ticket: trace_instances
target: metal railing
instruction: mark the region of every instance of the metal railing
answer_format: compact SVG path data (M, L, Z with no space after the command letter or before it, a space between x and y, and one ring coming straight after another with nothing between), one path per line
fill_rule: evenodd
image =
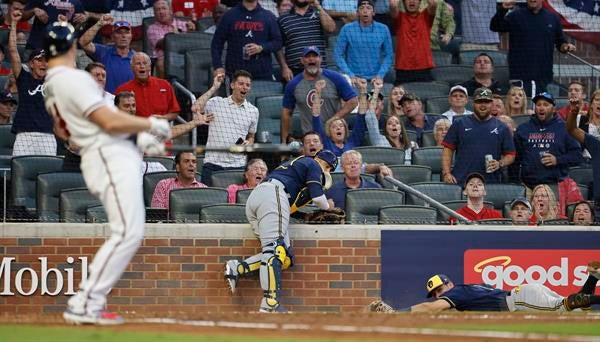
M556 52L554 56L554 81L559 84L566 86L569 82L577 80L581 82L586 86L587 98L589 99L592 92L595 90L600 88L600 67L592 64L580 57L572 53L563 54L563 53Z

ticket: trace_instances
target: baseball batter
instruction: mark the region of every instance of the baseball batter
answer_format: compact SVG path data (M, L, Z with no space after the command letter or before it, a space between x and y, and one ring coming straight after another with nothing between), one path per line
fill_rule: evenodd
M454 284L447 275L439 274L435 275L426 282L427 297L435 297L434 301L420 303L398 311L425 312L436 312L449 309L455 309L459 311L553 311L563 312L578 309L590 309L590 305L600 304L600 295L594 295L597 282L600 278L600 261L593 261L588 264L588 278L579 292L565 297L561 296L544 285L538 284L526 284L518 286L507 292L485 284ZM390 312L397 311L379 299L368 306L371 311Z
M88 278L81 283L79 292L68 301L68 307L63 316L66 321L73 324L93 324L106 325L123 323L123 318L118 314L105 311L106 295L119 278L143 239L145 216L141 174L130 170L138 170L142 161L142 154L134 142L127 137L136 132L146 143L144 148L155 148L163 143L157 139L167 139L170 135L170 128L167 121L154 118L142 118L133 116L118 110L104 97L104 93L89 74L74 68L76 57L76 37L74 28L64 20L49 25L45 37L45 46L49 59L48 64L49 68L45 83L46 92L45 105L54 122L54 132L62 139L71 141L81 147L81 168L88 190L100 199L107 213L112 234L97 252L91 265Z
M321 209L328 209L333 208L333 204L325 198L324 192L331 184L330 171L335 169L337 165L337 158L330 150L320 150L314 158L303 156L296 158L281 165L273 171L268 179L257 186L250 195L246 204L246 215L254 232L260 240L262 252L250 257L241 262L234 260L227 261L225 267L225 278L233 294L240 276L259 271L260 283L264 293L259 310L261 312L285 312L280 303L281 283L281 272L293 264L288 227L290 214L312 201Z

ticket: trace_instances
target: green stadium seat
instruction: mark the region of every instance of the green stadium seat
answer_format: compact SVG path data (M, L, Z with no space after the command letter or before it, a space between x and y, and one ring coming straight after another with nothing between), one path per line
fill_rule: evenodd
M59 222L59 198L62 190L74 188L85 188L86 186L85 182L81 173L69 172L59 172L43 173L38 175L36 184L37 212L40 221L53 222Z
M394 178L408 185L416 183L425 182L430 182L431 180L432 172L431 168L427 166L417 165L389 165L388 167L392 170Z
M440 179L441 169L441 156L443 148L441 147L425 147L413 151L412 160L412 165L418 165L427 166L431 168L432 172L432 180L436 181Z
M437 213L435 209L428 207L409 205L394 205L392 206L385 206L380 208L378 222L380 224L436 224L437 217Z
M239 204L243 204L245 205L249 196L253 189L244 189L242 190L238 190L236 194L236 203Z
M161 164L168 170L175 170L175 163L173 158L169 157L148 156L144 156L143 160L147 162L157 162Z
M272 144L277 144L281 143L281 136L280 132L281 124L281 110L283 95L273 95L269 96L264 96L256 98L256 105L260 114L258 123L257 132L265 131L270 132L271 140Z
M209 188L197 188L177 189L170 191L169 202L169 216L172 221L179 223L198 223L200 218L200 210L203 206L217 204L226 204L227 202L228 193L225 189L208 187Z
M143 183L144 203L146 207L150 207L153 194L156 186L158 182L164 179L169 178L173 178L177 176L177 171L165 171L163 172L157 172L153 173L145 174L143 178Z
M82 223L86 222L86 219L88 207L93 206L101 205L100 199L98 199L89 192L87 188L77 188L73 189L64 190L60 193L59 204L60 222L75 223Z
M419 191L424 194L438 201L439 202L443 202L455 200L460 200L461 198L462 191L461 187L455 184L448 184L440 182L423 182L421 183L416 183L411 185L413 189ZM406 203L414 205L424 205L425 201L411 194L407 194Z
M38 174L58 171L62 171L63 162L63 158L55 156L45 156L31 155L27 156L22 156L11 158L11 192L10 205L23 206L31 210L35 210L36 206L36 194L37 178Z
M372 146L362 146L360 147L356 147L355 150L361 153L363 162L366 163L382 163L386 165L398 165L404 163L405 152L403 149L399 149L390 147Z
M232 184L240 184L244 183L244 170L224 170L222 171L217 171L213 172L210 178L210 184L206 185L214 187L226 188Z
M448 84L453 85L465 82L473 77L473 69L471 66L459 65L440 65L435 67L432 71L433 79L437 81L447 82Z
M421 98L422 102L427 99L436 97L447 96L450 88L449 84L447 82L433 81L431 82L408 82L402 84L407 94L414 93Z
M103 205L89 205L86 211L86 222L91 223L107 223L108 221L107 215L104 209Z
M200 223L218 223L233 224L248 223L245 213L245 205L241 204L216 204L214 205L208 205L201 207L200 212Z
M346 194L346 221L351 224L377 224L379 219L379 210L383 207L390 205L399 205L404 204L404 193L399 191L388 189L351 189Z
M525 186L518 184L490 183L485 184L486 194L485 200L491 202L496 210L502 210L506 201L511 201L516 198L525 196Z

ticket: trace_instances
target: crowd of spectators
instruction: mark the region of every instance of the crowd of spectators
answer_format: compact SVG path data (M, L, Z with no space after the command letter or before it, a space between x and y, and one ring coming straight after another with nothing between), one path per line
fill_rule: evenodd
M45 25L61 18L80 28L79 46L92 61L86 69L104 90L107 98L129 108L132 115L155 116L174 121L182 111L173 87L164 77L164 36L198 30L197 20L212 16L215 25L206 31L214 34L210 45L213 80L207 91L190 107L195 118L178 129L183 132L201 125L209 125L207 147L215 149L254 143L261 113L249 97L253 81L281 81L284 85L281 115L281 141L293 140L292 117L299 115L304 153L311 155L326 147L340 158L339 172L344 172L343 180L332 187L328 194L340 208L345 206L344 193L349 189L382 186L361 175L365 173L392 175L385 165L363 163L363 156L354 149L365 144L404 150L404 164L411 165L413 152L430 143L423 136L431 132L435 145L441 149L441 182L463 186L468 205L457 211L472 220L502 218L501 213L487 210L483 203L486 183L512 182L525 185L527 198L510 202L510 219L531 224L568 217L568 205L574 205L573 223L589 222L597 208L585 200L568 172L574 166L592 167L599 187L595 139L600 139L600 91L594 91L587 102L585 83L575 80L568 84L568 104L558 109L556 99L545 90L552 81L553 52L575 52L575 46L567 41L558 16L543 7L543 0L527 0L527 5L516 5L514 0L495 2L463 0L458 7L440 0L254 0L228 1L208 0L155 0L136 5L113 2L107 6L92 6L80 0L55 2L9 0L0 24L1 57L10 61L0 72L14 79L0 95L0 123L11 124L16 137L12 156L35 154L56 155L57 144L43 99L43 84L47 67L41 39ZM433 80L434 50L454 51L450 44L460 45L460 50L499 50L499 31L508 33L508 67L510 84L494 79L496 65L491 53L481 52L474 57L472 77L450 86L447 110L439 113L428 112L418 92L404 90L408 82ZM159 182L151 205L166 208L170 189L206 186L215 171L236 170L244 173L244 183L229 186L229 202L234 202L238 190L251 189L268 176L267 162L237 154L215 150L206 152L200 174L200 180L196 180L196 155L179 152L175 158L177 178ZM395 84L387 87L390 68L395 70ZM144 29L141 19L152 15L155 20ZM147 40L149 54L140 51L142 37ZM571 115L576 116L573 128L565 124ZM529 115L528 121L514 121L515 116ZM327 40L332 34L337 37L334 47ZM592 192L595 200L600 199L600 190ZM280 75L275 74L274 62L279 64Z

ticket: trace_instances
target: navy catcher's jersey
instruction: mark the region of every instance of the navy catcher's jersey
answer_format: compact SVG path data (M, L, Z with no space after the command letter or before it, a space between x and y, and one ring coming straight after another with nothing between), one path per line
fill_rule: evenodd
M459 311L508 311L506 300L507 292L492 287L486 284L475 285L460 284L455 286L451 289L438 298L448 302L451 306Z
M290 205L296 204L296 208L306 204L313 198L318 197L324 194L322 186L322 170L320 166L312 157L301 156L281 165L271 172L270 178L276 179L282 183L285 187L286 192L290 195L289 201ZM297 202L296 200L303 188L306 188L309 196L302 196ZM306 190L302 192L307 193Z

